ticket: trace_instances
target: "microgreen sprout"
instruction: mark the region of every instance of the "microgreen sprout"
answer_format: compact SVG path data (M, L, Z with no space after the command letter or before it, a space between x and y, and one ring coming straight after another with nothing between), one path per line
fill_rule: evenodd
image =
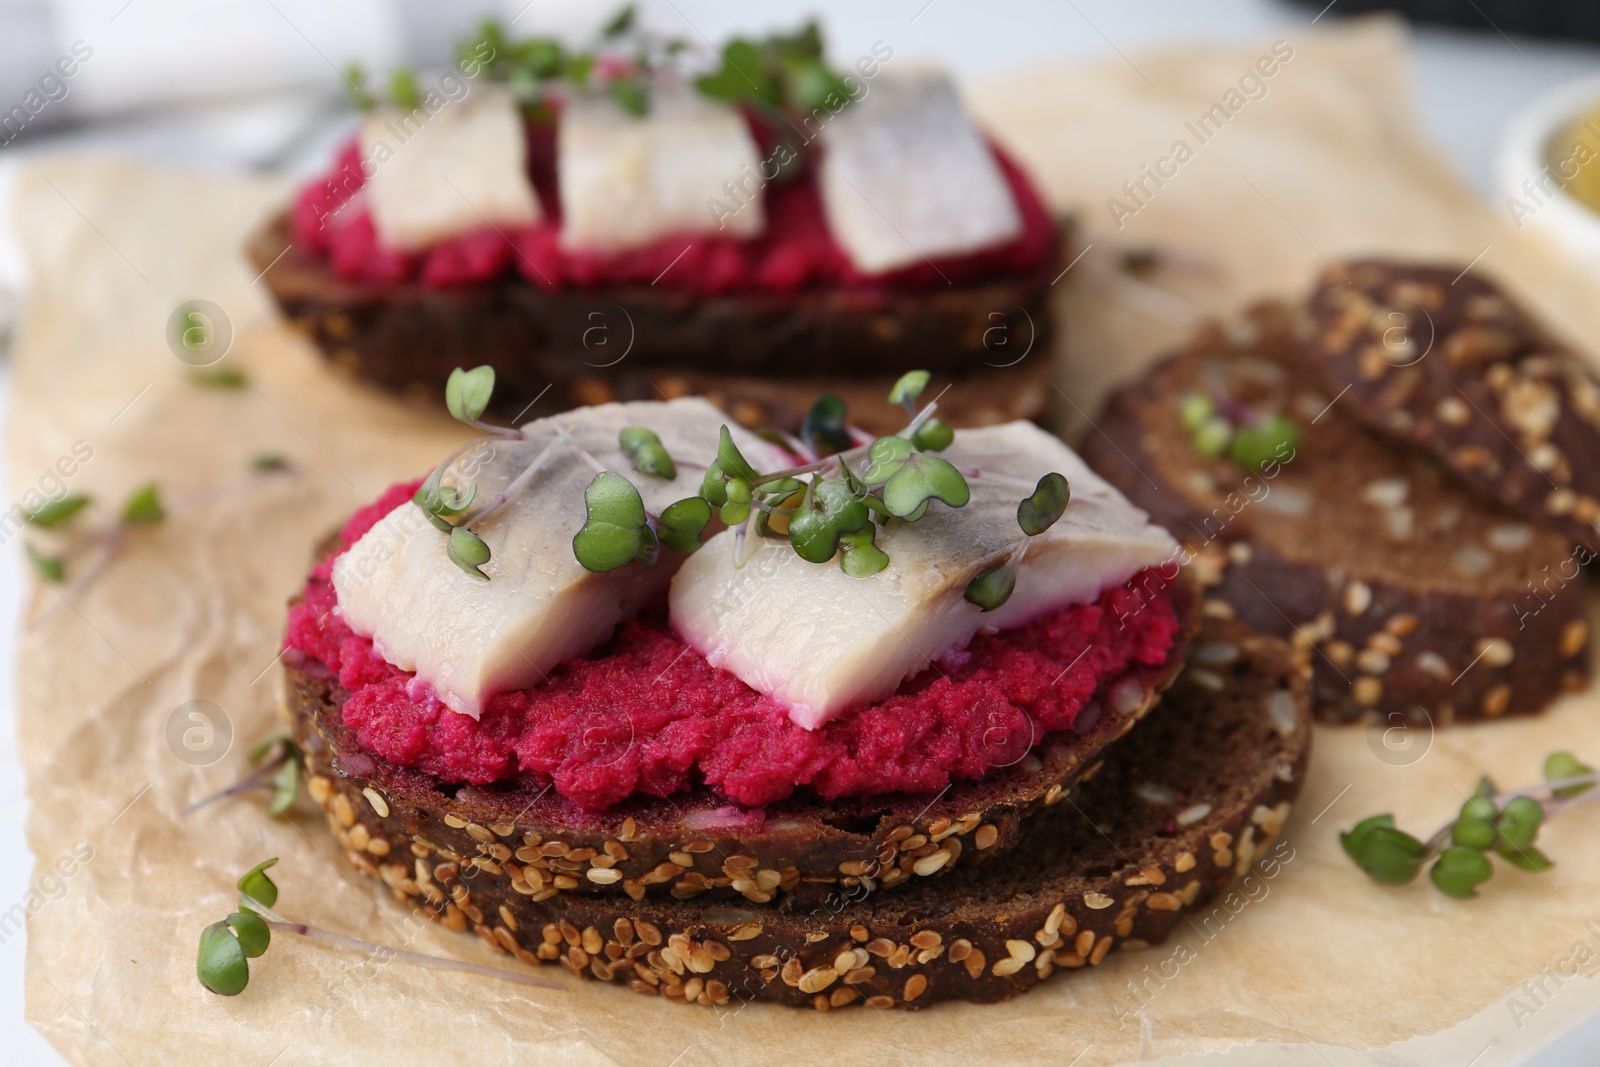
M274 911L280 893L266 871L279 862L275 857L258 864L238 880L239 909L201 930L195 968L202 987L222 996L235 996L243 992L249 983L249 960L261 958L272 944L272 934L299 936L346 950L381 954L386 958L436 969L475 974L542 988L561 989L560 983L530 974L431 956L402 949L393 949L306 924L287 920Z
M52 529L67 525L90 501L89 496L78 494L70 494L49 502L26 518L30 525L46 529Z
M534 118L549 121L554 113L544 98L565 86L593 89L610 97L624 112L636 116L648 115L655 86L689 83L702 95L727 103L749 107L776 119L787 113L809 115L824 107L832 114L855 100L843 76L827 65L820 32L813 22L796 33L755 39L735 38L703 54L689 38L653 33L641 25L633 5L622 7L584 47L572 47L554 36L509 40L504 29L493 20L484 22L475 38L460 43L457 50L462 70L507 85ZM401 67L390 75L386 99L399 109L414 110L425 102L414 72ZM368 112L381 101L368 89L362 68L352 65L344 72L352 105ZM719 61L711 70L700 73L712 51Z
M1434 886L1449 896L1465 899L1477 896L1477 888L1493 876L1490 852L1523 871L1543 872L1554 864L1535 844L1540 827L1548 820L1570 808L1600 797L1593 789L1600 775L1568 752L1554 752L1544 762L1542 784L1508 793L1498 793L1488 776L1481 778L1472 795L1464 801L1456 818L1424 841L1398 828L1391 814L1372 815L1340 835L1340 843L1352 860L1375 881L1391 885L1409 884L1427 866Z
M642 474L657 476L669 480L676 478L676 466L670 454L655 432L643 427L626 427L619 432L619 445L632 461L635 470Z
M248 758L254 770L229 786L207 795L185 806L178 814L187 815L214 802L271 785L272 791L268 810L275 816L287 815L297 797L304 770L303 754L293 739L285 735L272 735L259 742L250 750Z
M244 371L231 367L217 367L191 371L190 377L194 384L203 387L227 390L239 390L249 386L249 378Z
M1257 471L1273 461L1286 462L1300 445L1301 433L1298 423L1282 412L1266 414L1255 410L1218 391L1212 395L1189 393L1180 398L1178 414L1180 424L1190 436L1193 447L1202 455L1211 458L1226 456L1232 462L1248 471Z
M1017 523L1024 536L1030 539L1044 533L1062 517L1070 500L1070 487L1065 477L1058 472L1050 472L1039 479L1032 494L1021 501L1017 509ZM1004 563L981 571L970 581L964 593L964 598L987 612L995 610L1007 602L1014 591L1018 568L1026 553L1029 541L1025 539L1019 543Z

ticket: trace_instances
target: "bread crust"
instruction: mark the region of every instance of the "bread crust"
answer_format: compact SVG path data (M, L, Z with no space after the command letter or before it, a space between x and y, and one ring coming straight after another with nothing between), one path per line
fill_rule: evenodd
M535 415L615 400L705 395L749 427L773 426L793 431L819 392L840 391L851 405L852 421L873 432L895 433L904 422L903 412L883 400L895 378L920 367L955 386L941 404L941 416L959 426L1048 417L1054 393L1049 387L1054 317L1048 296L1060 256L1053 253L1027 275L926 290L879 292L827 287L790 294L744 293L707 296L639 285L545 291L518 277L453 289L430 288L416 281L384 287L340 279L323 260L293 246L287 214L276 215L251 237L246 251L288 321L305 333L336 368L383 389L437 404L451 369L489 363L497 369L496 412L512 417L537 400Z
M1533 713L1586 681L1588 633L1582 602L1583 578L1567 539L1463 488L1423 457L1375 438L1325 389L1307 348L1303 316L1285 305L1263 305L1229 329L1208 326L1188 346L1112 397L1081 449L1086 461L1185 543L1210 612L1234 615L1253 626L1314 649L1315 714L1327 721L1433 724ZM1275 477L1251 480L1232 463L1199 455L1177 418L1182 395L1219 386L1245 404L1285 405L1302 430L1301 446ZM1294 493L1308 506L1303 515L1285 513Z
M1365 259L1325 272L1309 300L1318 333L1312 349L1333 389L1350 388L1342 403L1373 430L1432 455L1468 487L1566 535L1592 552L1600 552L1600 384L1591 368L1480 272L1455 265L1412 264Z
M1301 787L1311 739L1305 661L1278 640L1220 620L1200 639L1236 650L1226 664L1188 670L1148 721L1111 749L1103 765L1062 803L1029 818L1019 845L990 864L962 869L891 893L835 892L818 900L791 896L769 906L561 893L537 900L511 877L517 861L496 861L492 850L520 844L489 830L471 854L409 831L370 775L353 774L302 709L292 713L295 734L306 747L311 790L352 864L387 884L397 899L459 931L474 929L487 944L530 965L557 961L577 976L624 984L637 992L718 1008L760 999L822 1010L853 1005L917 1008L945 999L1002 1001L1061 971L1099 965L1113 949L1134 950L1156 944L1266 853Z

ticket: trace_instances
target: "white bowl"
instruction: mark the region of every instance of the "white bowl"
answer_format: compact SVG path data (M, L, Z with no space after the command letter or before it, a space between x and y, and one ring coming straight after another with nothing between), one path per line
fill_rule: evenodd
M1494 170L1500 208L1518 230L1535 230L1552 238L1595 276L1600 278L1600 213L1563 191L1559 171L1549 165L1551 141L1570 123L1600 105L1600 75L1585 78L1543 96L1517 114L1510 123L1499 147ZM1600 168L1600 152L1583 166Z

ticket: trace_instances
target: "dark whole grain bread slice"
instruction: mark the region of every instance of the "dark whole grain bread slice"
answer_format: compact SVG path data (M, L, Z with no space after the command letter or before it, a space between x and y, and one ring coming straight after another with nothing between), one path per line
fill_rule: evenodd
M1592 553L1600 551L1600 383L1592 367L1546 330L1477 269L1368 260L1349 263L1323 274L1309 301L1318 332L1312 348L1334 392L1350 386L1341 403L1379 433L1428 452L1472 489L1557 529Z
M1399 717L1436 723L1535 712L1585 679L1588 630L1583 611L1581 570L1571 541L1463 488L1421 453L1398 448L1369 433L1326 386L1307 349L1304 317L1293 307L1266 304L1230 329L1210 325L1183 350L1113 397L1081 451L1091 465L1184 542L1210 612L1233 613L1254 627L1317 649L1313 662L1316 714L1332 721ZM1286 409L1303 431L1293 459L1252 476L1225 459L1209 459L1195 450L1177 415L1183 395L1219 389L1260 411Z
M336 771L325 748L308 752L316 793L353 864L388 883L394 894L457 930L473 929L489 944L531 965L556 960L574 973L683 1002L718 1006L745 1000L771 1000L823 1010L854 1004L918 1008L949 998L993 1003L1026 990L1058 971L1098 966L1112 950L1134 950L1158 943L1263 856L1269 866L1294 858L1287 841L1267 853L1301 787L1311 736L1304 654L1230 621L1212 621L1200 639L1208 647L1233 649L1224 663L1188 670L1145 723L1110 750L1098 773L1080 783L1065 802L1032 816L1015 848L993 861L883 895L839 890L823 901L791 896L766 906L569 894L538 900L493 877L467 877L465 864L381 813L361 792L360 780ZM351 847L355 831L386 844L386 854Z
M598 813L584 811L531 778L477 787L454 787L420 771L393 765L364 749L343 723L340 708L347 694L324 666L294 653L286 657L286 704L297 741L322 769L310 782L314 798L331 808L330 825L345 847L364 851L379 864L402 858L388 849L395 838L417 839L452 863L478 865L477 877L539 900L566 893L697 898L768 903L783 896L820 898L831 892L890 889L960 867L982 865L1016 845L1027 817L1060 801L1076 780L1092 772L1106 749L1146 715L1178 672L1196 616L1193 591L1180 580L1168 592L1185 624L1166 663L1106 679L1095 699L1080 710L1074 731L1051 735L1019 759L997 746L996 770L977 781L959 781L937 796L896 794L831 800L799 796L752 812L730 807L725 799L705 788L666 799L635 798ZM357 818L381 814L382 835Z
M922 291L871 293L835 288L787 294L731 294L707 297L640 285L547 292L519 278L441 291L415 283L383 287L341 280L319 259L292 246L286 215L279 215L253 236L246 249L282 311L337 368L387 390L437 403L451 369L489 363L497 369L496 408L513 416L539 398L541 413L612 401L704 394L748 427L795 428L820 392L840 392L851 406L852 421L871 431L893 433L904 423L903 410L884 402L890 386L904 371L924 367L955 386L941 403L941 417L957 426L1046 417L1050 409L1051 282L1059 266L1052 255L1030 274Z

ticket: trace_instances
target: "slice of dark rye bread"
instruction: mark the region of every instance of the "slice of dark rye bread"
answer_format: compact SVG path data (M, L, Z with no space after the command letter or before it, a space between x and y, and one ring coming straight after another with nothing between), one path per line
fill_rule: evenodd
M1422 265L1371 260L1348 263L1323 274L1309 302L1318 329L1313 349L1333 390L1350 389L1341 402L1376 431L1432 454L1468 486L1562 532L1594 553L1600 550L1600 385L1593 368L1476 270L1464 271L1460 265Z
M1185 543L1210 612L1233 613L1254 627L1318 649L1313 661L1316 714L1333 722L1402 715L1442 725L1461 720L1533 712L1585 680L1588 628L1583 612L1581 571L1569 540L1461 487L1421 453L1393 447L1371 434L1333 398L1307 351L1305 316L1296 308L1264 304L1230 329L1209 325L1184 349L1112 398L1080 451L1092 466ZM1301 427L1302 442L1291 460L1251 477L1229 461L1201 456L1178 420L1182 396L1217 388L1257 410L1286 409Z
M1210 666L1189 668L1146 722L1112 747L1102 765L1061 803L1031 817L1016 848L984 866L963 868L891 893L837 892L820 901L791 897L767 906L567 894L537 900L496 877L470 877L465 863L381 814L388 801L372 802L357 779L334 770L327 747L307 752L314 790L354 865L387 883L397 898L457 930L475 929L488 944L529 964L556 960L578 975L627 985L635 991L708 1006L760 998L825 1010L850 1004L918 1008L943 999L1002 1000L1037 984L1058 970L1100 965L1114 948L1131 951L1155 944L1264 854L1300 791L1311 739L1305 654L1231 621L1211 621L1198 640L1212 652ZM357 835L388 843L384 856L352 846ZM297 727L304 736L308 711L300 710Z
M288 321L307 334L335 367L387 390L436 402L452 368L491 364L497 369L496 409L512 415L542 396L539 410L552 412L609 401L707 395L743 424L795 430L818 392L839 391L851 405L853 421L872 431L895 432L904 422L902 410L883 401L894 380L908 369L927 368L956 386L941 404L941 418L966 425L1046 417L1051 406L1050 359L1053 315L1047 295L1060 267L1054 254L1028 274L986 282L883 294L833 288L786 294L742 293L707 297L641 285L545 291L519 278L444 290L413 283L377 286L339 279L322 260L292 246L286 215L279 215L252 236L246 249Z
M1166 662L1110 678L1078 715L1075 731L1052 735L1019 759L1004 753L1006 763L978 781L958 781L936 796L898 794L829 800L799 795L752 814L730 810L726 800L705 787L669 798L634 798L601 812L586 812L529 778L481 787L447 785L425 772L393 765L363 748L341 719L344 690L319 662L286 656L286 704L297 741L321 770L311 779L312 796L330 809L329 825L342 843L381 864L395 862L414 839L452 863L477 865L479 881L496 881L537 901L563 893L650 895L766 903L788 896L820 898L838 889L871 892L992 860L1018 843L1025 818L1060 801L1079 778L1092 772L1105 750L1149 712L1180 669L1198 615L1188 582L1178 581L1169 591L1184 625Z

